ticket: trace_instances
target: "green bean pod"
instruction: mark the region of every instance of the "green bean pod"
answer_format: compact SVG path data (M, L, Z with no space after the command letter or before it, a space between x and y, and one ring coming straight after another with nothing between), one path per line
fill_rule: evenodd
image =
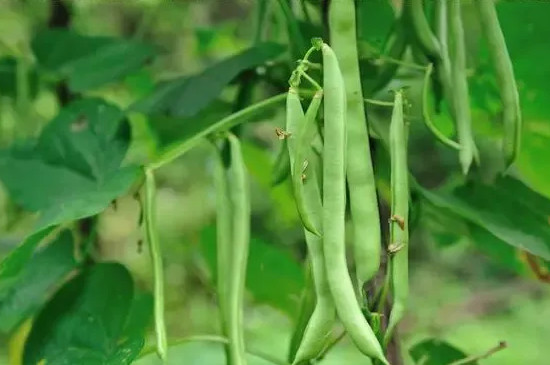
M217 244L217 291L221 322L224 336L228 336L228 331L227 322L229 318L228 305L228 295L230 272L231 263L232 215L231 203L229 195L227 175L221 152L216 147L216 163L214 181L216 192L216 222Z
M409 13L411 22L417 39L424 50L431 56L438 59L440 58L440 46L436 37L432 31L425 15L422 0L406 0L404 5Z
M158 238L156 219L156 187L154 174L151 169L145 167L145 184L144 215L148 245L152 264L154 280L154 315L157 353L162 360L166 360L168 346L167 339L166 328L164 318L164 293L163 270L163 265L160 245Z
M353 245L357 280L360 294L366 299L363 285L373 278L378 271L380 263L381 241L380 221L374 175L369 143L369 137L362 90L357 47L355 4L354 0L341 0L333 3L329 10L329 22L331 43L341 69L346 95L346 124L347 136L346 151L347 161L346 176L349 189L353 236Z
M309 256L311 261L312 273L316 297L316 305L305 329L302 340L292 364L299 364L305 361L312 360L319 356L325 347L328 340L334 324L336 313L328 282L324 259L323 248L323 239L305 230L305 235ZM321 163L320 157L314 153L310 154L307 180L302 187L305 204L314 223L319 226L322 226L322 218L323 210L320 191L318 182L322 179L318 174L318 168ZM313 138L306 142L307 146L311 146L312 141L315 136L311 136ZM294 163L300 163L297 158ZM297 149L302 146L296 146ZM306 115L310 112L307 110Z
M449 0L448 14L449 26L449 39L452 46L452 52L451 53L453 62L451 71L452 77L455 116L457 125L458 139L460 145L459 158L463 173L467 174L476 153L476 149L473 138L471 115L470 111L468 87L466 71L466 59L464 33L461 16L460 0Z
M346 161L345 157L346 151L346 97L344 83L336 55L327 44L323 44L322 49L324 69L323 75L324 91L324 139L323 162L323 232L325 264L329 286L339 318L350 337L358 349L366 355L387 364L382 348L375 335L362 313L356 298L352 282L347 268L345 240L345 220L346 190L345 181Z
M501 102L503 107L502 114L504 130L503 141L503 150L507 167L513 163L519 153L521 137L521 112L519 99L519 95L514 75L513 66L508 52L504 36L500 26L494 2L491 0L475 0L477 7L483 31L487 40L489 50L495 70L500 93Z
M429 112L429 107L428 103L429 95L429 89L430 79L432 72L433 67L431 63L427 67L424 79L423 90L422 94L423 104L422 102L423 119L425 123L428 128L440 142L456 150L460 150L460 145L456 142L450 139L438 130L436 126L434 125Z
M388 343L396 326L405 313L409 290L408 279L408 253L409 237L408 233L409 227L409 198L407 156L407 137L403 114L403 100L402 91L397 91L395 97L394 106L390 124L389 143L391 162L391 211L390 232L390 243L388 250L390 254L391 282L393 303L386 332L384 338L384 344Z
M298 140L296 136L302 128L304 123L307 123L307 119L304 115L299 97L295 89L290 87L287 96L287 102L286 111L287 115L286 124L286 129L290 136L288 137L287 146L289 149L291 171L294 171L293 163L295 146ZM295 177L293 175L293 182L296 207L304 227L309 231L318 236L320 236L320 232L318 227L316 227L305 206L305 202L301 193L301 189L295 187L301 184L302 173ZM312 103L318 109L322 98L319 96L313 98ZM313 112L312 108L313 119L313 123L315 123L315 117L317 110ZM298 183L295 179L299 179Z
M435 33L440 46L440 61L436 66L438 76L442 84L443 92L448 101L450 113L454 121L456 119L453 101L454 100L452 83L451 62L449 53L448 36L448 21L447 17L448 11L448 0L435 0Z
M243 159L239 139L232 134L228 134L230 149L230 159L231 163L228 173L229 196L232 208L232 226L231 259L228 295L228 328L230 365L246 365L243 319L244 296L250 232L250 216L251 210L250 206L249 187L247 172Z

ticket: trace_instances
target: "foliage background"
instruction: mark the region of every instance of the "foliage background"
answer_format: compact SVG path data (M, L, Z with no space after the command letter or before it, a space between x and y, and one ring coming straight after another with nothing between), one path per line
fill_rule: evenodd
M545 364L550 354L546 341L550 326L550 295L548 286L535 280L520 260L497 260L484 247L487 237L478 240L472 227L452 217L443 217L432 207L425 205L413 236L411 264L411 305L408 316L400 327L405 349L425 337L438 337L449 341L468 353L480 353L504 339L510 347L482 362L488 365ZM157 0L127 1L81 0L73 2L72 29L82 34L129 37L136 34L157 48L158 54L152 61L120 82L86 92L125 107L152 91L156 80L196 73L217 61L244 49L252 43L254 0L167 1ZM284 110L278 109L263 120L245 128L244 154L253 179L253 235L247 287L250 295L246 307L246 335L251 347L281 358L286 353L304 277L301 266L305 248L289 185L270 188L271 166L278 144L272 129L283 124ZM172 339L192 334L215 333L218 327L212 282L214 254L214 203L211 152L207 145L202 145L158 172L158 208L160 236L164 251L168 333ZM499 13L519 82L525 123L522 150L516 172L540 194L550 197L550 173L547 162L550 157L550 90L546 84L550 74L550 52L547 45L549 3L541 1L509 1L499 5ZM100 256L103 261L116 260L128 265L139 287L151 288L151 275L147 253L139 253L138 203L127 195L101 214L99 229ZM477 178L489 180L493 177L492 139L498 132L497 122L490 117L498 107L498 96L487 55L479 41L479 28L473 21L467 24L472 105L476 133L481 136L482 167L476 171ZM1 0L0 5L0 56L13 55L32 60L31 41L35 29L42 26L48 17L48 2L36 0ZM52 89L39 87L36 95L23 113L7 95L0 96L1 144L6 147L14 139L31 136L57 114L59 107ZM412 112L411 166L424 182L437 187L446 171L458 170L453 154L438 148L426 130L414 121L414 107ZM7 253L23 238L35 219L9 200L5 191L0 191L0 255ZM160 142L148 119L138 114L131 117L133 139L126 160L141 163L154 154ZM346 338L326 359L326 364L359 363L361 358ZM370 17L371 22L365 31L374 44L388 28L383 17ZM227 114L227 103L234 99L238 86L232 84L224 90L215 113ZM20 347L20 339L0 338L0 363L8 363L8 350ZM278 24L268 30L274 41L287 44L285 27ZM195 351L198 364L207 362L202 344L188 347L189 354ZM450 124L440 119L440 128L453 129ZM145 359L140 364L156 363ZM276 9L274 19L281 16Z

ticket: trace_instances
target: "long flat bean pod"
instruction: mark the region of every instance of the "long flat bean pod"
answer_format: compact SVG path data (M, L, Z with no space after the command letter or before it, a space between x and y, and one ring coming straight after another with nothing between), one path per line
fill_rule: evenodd
M384 341L388 343L396 326L403 316L405 312L409 289L408 284L408 253L409 237L408 232L409 226L408 222L409 206L408 172L407 163L407 142L406 129L403 117L403 97L401 91L397 91L395 97L394 106L391 120L389 137L391 164L391 211L390 234L390 244L388 248L391 256L391 282L393 303Z
M154 282L154 314L157 352L160 358L165 360L167 353L167 340L166 329L164 319L164 294L163 267L160 244L158 240L158 236L156 222L156 187L154 174L151 169L145 168L145 186L144 215L149 251L153 268Z
M322 49L324 69L323 77L325 101L324 106L324 138L323 161L323 227L324 253L328 282L336 308L338 316L347 332L359 350L366 355L379 360L384 364L388 364L378 340L363 315L357 301L347 266L345 247L345 216L346 194L345 179L346 127L345 123L346 113L346 98L343 79L336 56L332 50L327 44L323 44Z
M375 182L370 150L368 129L365 115L357 46L355 5L354 0L341 0L332 2L329 11L329 21L331 44L339 63L345 88L346 104L346 128L347 132L346 153L346 174L350 197L350 204L352 223L355 265L359 291L366 298L363 285L375 276L380 266L381 241L380 222Z
M287 97L286 114L287 112L286 127L287 131L290 135L287 145L289 149L291 168L291 172L293 169L293 163L295 147L297 140L296 136L304 123L305 123L306 118L303 111L299 97L295 89L291 87L288 92ZM316 235L320 235L319 227L318 229L315 225L308 213L300 189L294 189L296 206L304 228ZM314 97L312 102L318 108L321 100L320 97ZM299 182L294 182L292 186L301 185L301 181ZM301 174L295 178L301 179ZM315 116L317 112L315 111Z
M244 339L243 316L244 295L250 231L250 207L249 186L247 172L243 159L239 139L230 133L228 137L230 148L230 167L228 173L229 196L232 206L232 229L231 260L228 295L228 324L230 365L246 365Z
M452 46L451 58L453 61L451 69L454 101L453 100L456 121L457 125L458 139L460 145L459 158L463 173L467 174L476 153L476 148L474 142L473 137L466 69L466 60L464 34L461 15L460 0L449 0L448 14L449 26L449 39Z
M495 70L503 108L502 116L504 129L503 150L507 166L510 166L514 161L520 149L521 131L521 114L519 96L511 60L509 55L504 37L499 22L498 17L493 0L477 0L473 3L476 3L483 31L486 37L490 54L492 59Z

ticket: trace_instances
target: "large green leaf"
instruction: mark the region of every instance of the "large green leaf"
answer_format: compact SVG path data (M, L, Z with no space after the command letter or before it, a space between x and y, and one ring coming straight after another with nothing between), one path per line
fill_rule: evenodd
M531 253L546 260L550 260L550 226L548 222L548 203L543 196L538 196L539 203L535 206L529 203L534 197L535 193L518 181L506 176L506 178L500 178L491 185L487 185L480 183L471 183L456 189L451 193L434 191L418 188L421 194L434 205L440 208L447 209L474 224L478 225L499 239L508 244Z
M129 364L139 354L144 342L142 331L129 334L123 332L132 305L133 291L132 277L122 265L111 263L101 263L87 269L65 285L42 310L35 321L25 345L24 354L24 364L34 365L44 359L47 364L110 364Z
M77 266L74 254L73 238L69 231L63 231L55 241L34 256L20 273L6 282L0 278L0 332L9 332L41 306L53 288Z
M444 341L432 338L421 341L408 350L416 365L448 365L453 362L459 360L464 359L467 355L456 347ZM477 365L476 361L467 363L471 365Z
M252 238L250 244L250 249L247 268L246 286L257 302L268 304L283 311L291 316L295 316L298 299L305 282L303 270L292 256L277 246L268 244L260 239ZM200 248L203 256L212 272L212 277L216 278L216 236L214 227L210 227L202 231Z
M154 49L150 46L140 42L107 37L94 37L81 35L69 30L61 29L50 29L45 31L38 33L32 42L32 49L40 66L59 75L60 77L68 79L70 89L77 92L95 88L120 79L137 70L150 58L154 55Z
M180 344L170 346L168 350L167 362L163 363L156 354L152 353L145 355L133 363L136 365L178 365L182 364L189 365L223 365L227 364L222 343L203 342L188 342L186 341ZM247 363L250 365L275 365L273 363L251 354L247 354Z
M64 108L56 118L49 123L35 145L20 146L0 153L0 178L9 192L12 199L29 211L41 211L41 218L35 227L35 231L56 224L97 214L106 208L112 200L125 193L140 175L140 170L134 166L120 167L130 141L129 125L119 109L98 99L84 99L75 102Z
M161 82L152 94L133 105L131 109L148 114L164 114L177 117L190 117L195 115L211 103L214 99L218 97L227 84L243 71L261 65L279 55L284 51L284 46L268 42L259 44L214 64L204 70L200 73L195 75Z

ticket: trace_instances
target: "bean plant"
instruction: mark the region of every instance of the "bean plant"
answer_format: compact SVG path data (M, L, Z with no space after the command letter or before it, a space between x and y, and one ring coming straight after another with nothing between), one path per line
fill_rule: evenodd
M514 274L550 283L549 189L537 169L544 169L531 140L535 124L522 123L524 102L533 109L534 102L522 94L537 87L538 77L530 77L518 39L527 39L518 27L511 29L517 13L531 15L533 28L547 25L535 15L550 11L544 2L480 0L260 0L246 2L248 35L242 51L200 68L196 73L157 78L158 62L168 50L155 43L155 32L162 24L160 8L190 11L191 5L161 2L147 9L132 35L96 36L71 25L80 5L54 0L35 7L44 14L25 48L3 43L0 61L1 129L0 176L6 196L2 234L17 241L0 240L0 341L12 364L197 364L176 349L191 343L209 343L218 356L200 363L237 365L256 364L296 365L323 364L344 341L360 355L362 365L444 365L475 364L498 357L507 346L506 333L479 353L469 353L442 339L430 338L411 344L403 339L403 328L418 294L409 280L425 235L449 234L462 237ZM216 331L179 337L167 317L171 293L163 261L170 260L161 226L165 218L157 207L165 169L186 163L200 150L200 169L210 177L208 189L214 202L211 226L215 226L214 260L204 268ZM251 305L260 298L250 285L255 238L271 226L259 219L258 185L265 200L275 190L292 199L292 227L299 237L296 244L274 240L272 247L293 251L303 280L286 313L292 325L285 353L257 349L247 329ZM105 255L100 242L102 218L129 199L136 208L137 255L148 255L149 291L136 270ZM49 119L39 112L44 94L57 106ZM275 283L261 283L278 297L292 297ZM251 153L269 157L260 169L251 165ZM437 182L426 176L432 160L436 160ZM108 90L127 89L125 98L114 100ZM270 135L259 142L256 131L266 124ZM259 178L258 169L269 175L268 181ZM532 135L521 137L528 125ZM180 206L190 212L200 207ZM16 123L8 121L8 109ZM150 86L132 88L142 82Z

